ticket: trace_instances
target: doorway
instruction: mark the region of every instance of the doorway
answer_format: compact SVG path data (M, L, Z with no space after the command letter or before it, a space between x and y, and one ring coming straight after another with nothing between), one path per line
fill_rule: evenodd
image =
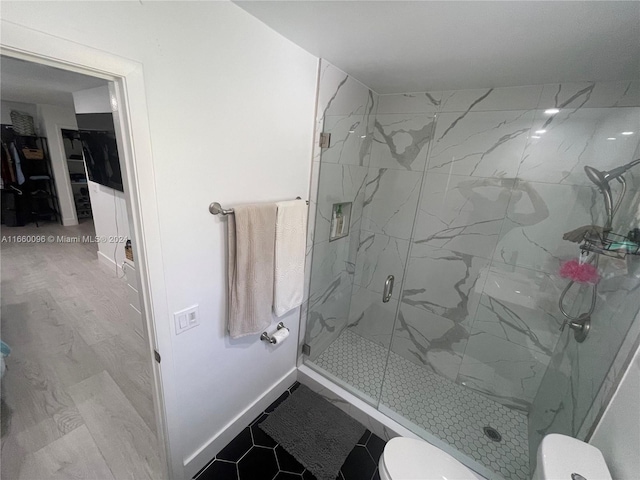
M144 297L138 271L145 260L141 254L136 263L132 248L124 249L135 235L129 233L133 219L129 212L136 206L129 191L120 192L106 185L85 179L87 186L86 196L93 197L90 217L78 215L63 131L74 131L73 126L44 120L39 125L47 134L43 143L56 146L63 154L64 164L57 165L58 171L50 165L49 176L68 186L76 219L65 222L59 188L46 192L57 201L48 202L53 213L34 222L33 208L28 208L22 226L2 227L2 338L7 344L6 370L2 384L2 474L10 478L45 478L52 475L51 468L66 475L100 478L117 478L133 473L135 478L157 478L166 476L164 434L158 412L160 403L158 375L150 353L155 342L144 318ZM98 222L98 209L111 215L106 222ZM45 148L42 161L51 162L51 147ZM87 170L83 150L82 166ZM79 182L80 170L73 172ZM9 187L18 182L5 182Z

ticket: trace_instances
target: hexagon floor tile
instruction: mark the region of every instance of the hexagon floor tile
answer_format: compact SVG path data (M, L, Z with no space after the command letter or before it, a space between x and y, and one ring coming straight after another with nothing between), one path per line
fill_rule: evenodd
M472 390L468 389L407 360L400 356L346 329L316 360L315 364L359 391L379 400L381 405L386 406L417 426L433 434L459 451L508 480L529 480L529 473L527 416L522 412L510 409ZM495 428L502 436L500 443L487 438L482 429L487 426Z
M375 401L379 400L385 370L387 350L377 344L367 340L360 336L349 331L345 330L314 362L317 366L334 375Z
M199 473L194 476L194 480L316 480L315 476L303 466L281 446L257 426L283 401L300 385L296 382L224 448ZM353 448L340 470L336 480L379 480L378 463L386 442L367 430Z

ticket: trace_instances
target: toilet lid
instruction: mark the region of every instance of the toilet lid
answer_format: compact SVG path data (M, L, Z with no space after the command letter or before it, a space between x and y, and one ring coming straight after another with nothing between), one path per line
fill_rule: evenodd
M383 454L384 465L391 480L422 480L426 478L436 480L466 480L478 478L474 473L448 454L425 441L401 437L392 438L386 445Z

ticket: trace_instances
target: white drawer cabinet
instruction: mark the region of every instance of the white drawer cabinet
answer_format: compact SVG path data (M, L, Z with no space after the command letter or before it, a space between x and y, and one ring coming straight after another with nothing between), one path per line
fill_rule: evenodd
M145 338L145 334L144 323L142 318L140 301L138 275L134 263L128 260L125 260L123 267L126 276L129 305L129 316L131 324L137 334L144 338Z

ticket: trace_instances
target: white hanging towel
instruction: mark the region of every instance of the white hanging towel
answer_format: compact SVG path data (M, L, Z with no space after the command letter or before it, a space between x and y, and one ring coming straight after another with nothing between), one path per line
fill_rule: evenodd
M228 225L229 268L228 272L229 308L228 330L232 339L261 332L269 326L272 320L271 307L273 295L274 249L276 210L276 203L235 206L235 214L229 216Z
M277 213L275 243L275 259L273 309L276 316L281 316L287 312L301 305L303 298L307 216L308 207L305 200L294 200L276 203Z

